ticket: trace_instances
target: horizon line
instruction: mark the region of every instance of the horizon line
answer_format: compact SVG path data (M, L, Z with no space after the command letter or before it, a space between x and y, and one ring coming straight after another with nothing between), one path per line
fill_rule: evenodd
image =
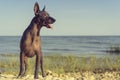
M42 36L120 36L120 35L108 35L104 34L106 35L39 35ZM0 37L4 36L8 37L7 36L9 37L10 36L23 36L21 35L0 35Z

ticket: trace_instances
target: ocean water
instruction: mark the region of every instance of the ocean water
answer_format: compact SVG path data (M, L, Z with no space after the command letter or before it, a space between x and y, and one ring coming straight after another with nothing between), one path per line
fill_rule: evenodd
M60 54L64 55L68 54L77 55L85 54L86 55L91 54L98 55L102 55L109 54L104 51L108 50L111 46L120 46L120 36L43 36L41 37L42 41L42 50L43 54ZM18 54L20 51L19 47L20 39L22 37L18 36L0 36L0 54L8 53L10 54L14 53Z

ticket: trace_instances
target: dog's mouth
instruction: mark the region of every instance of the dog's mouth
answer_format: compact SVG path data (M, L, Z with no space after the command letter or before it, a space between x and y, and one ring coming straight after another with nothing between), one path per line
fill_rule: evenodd
M47 24L47 28L53 29L53 24Z
M53 29L53 24L56 20L54 18L50 17L48 18L47 18L43 24L45 26L48 28Z

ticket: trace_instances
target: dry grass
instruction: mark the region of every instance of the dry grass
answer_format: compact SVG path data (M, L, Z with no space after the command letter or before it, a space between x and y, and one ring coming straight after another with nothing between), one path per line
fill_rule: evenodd
M120 56L114 57L103 57L105 58L99 57L99 58L94 56L88 57L84 57L68 56L70 55L66 56L56 55L52 55L50 56L44 56L44 66L45 70L50 70L59 74L60 73L77 72L89 71L96 72L114 71L120 71ZM19 70L19 55L11 55L5 54L7 55L0 55L0 73L13 74L18 74ZM35 57L31 59L28 59L28 66L29 64L28 74L32 74L34 73Z

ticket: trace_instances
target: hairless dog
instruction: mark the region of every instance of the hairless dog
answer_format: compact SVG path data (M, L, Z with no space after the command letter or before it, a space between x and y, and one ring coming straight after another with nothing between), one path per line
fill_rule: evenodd
M19 78L24 77L26 75L26 71L28 67L27 60L28 57L34 57L32 56L36 55L36 62L35 67L34 78L37 79L38 77L39 66L41 68L42 76L45 77L45 75L43 69L43 58L41 48L41 40L39 34L40 31L43 26L44 26L48 28L52 28L52 25L55 21L55 19L51 17L50 16L45 10L45 5L44 7L41 11L37 2L36 2L34 6L34 11L35 15L32 20L30 24L24 32L22 38L21 37L20 48L20 71L18 77Z

